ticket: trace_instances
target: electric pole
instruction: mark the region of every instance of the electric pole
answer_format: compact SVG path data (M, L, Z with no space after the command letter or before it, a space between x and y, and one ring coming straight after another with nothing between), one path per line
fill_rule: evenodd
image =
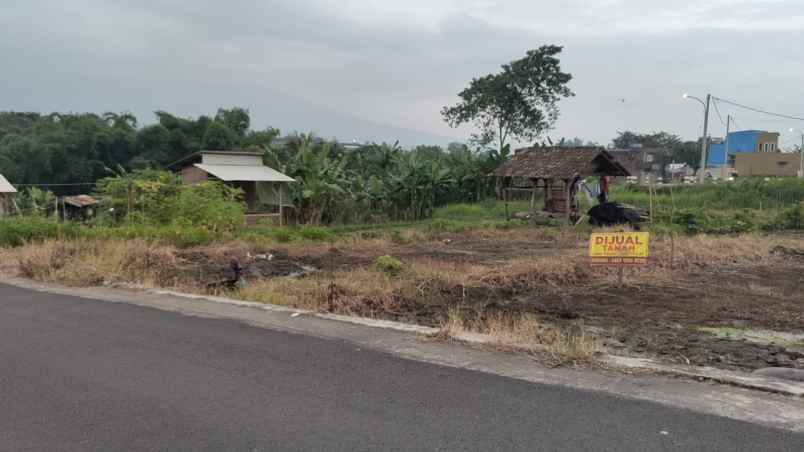
M799 160L800 158L799 172L798 174L799 178L804 178L804 131L799 129L791 128L788 130L792 133L798 132L801 137L801 145L799 149Z
M724 153L724 160L725 158L724 165L729 169L729 141L730 127L731 119L730 115L727 115L726 134L725 138ZM731 177L732 170L728 170L729 172L729 177ZM722 178L725 175L721 174Z
M701 148L701 157L699 173L699 182L703 183L705 180L705 172L709 138L708 137L708 124L709 108L711 100L711 94L707 94L705 103L704 122L703 134Z

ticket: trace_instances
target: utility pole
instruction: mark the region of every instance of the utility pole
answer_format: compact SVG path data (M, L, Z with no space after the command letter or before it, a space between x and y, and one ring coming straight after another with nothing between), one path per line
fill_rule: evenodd
M711 99L711 94L707 94L705 103L704 122L703 134L701 148L701 157L699 173L699 182L703 183L705 180L705 174L707 154L709 141L708 134L708 122L709 110Z
M801 135L801 146L799 150L800 166L799 174L799 178L804 178L804 132L802 132Z
M725 138L724 153L725 165L723 166L729 167L729 143L730 125L731 119L730 115L727 115L726 135Z
M797 131L801 137L801 146L799 149L799 153L800 165L798 174L799 178L804 178L804 131L799 129L791 128L788 130L792 133Z

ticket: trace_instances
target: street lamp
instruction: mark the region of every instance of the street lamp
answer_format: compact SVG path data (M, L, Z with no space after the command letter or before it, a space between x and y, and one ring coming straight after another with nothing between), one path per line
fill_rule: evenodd
M789 132L793 133L797 132L800 134L802 142L799 151L800 162L799 175L800 178L804 178L804 133L801 129L789 128Z
M699 173L699 181L704 183L704 174L706 166L706 159L708 147L708 126L709 106L711 98L711 94L707 94L705 102L699 98L686 93L681 96L685 99L693 99L701 103L704 108L704 118L703 135L701 147L701 157Z

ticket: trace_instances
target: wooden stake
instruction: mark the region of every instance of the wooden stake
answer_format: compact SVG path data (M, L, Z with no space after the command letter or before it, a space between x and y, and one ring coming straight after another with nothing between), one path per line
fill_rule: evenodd
M565 208L566 210L565 215L567 224L571 224L571 194L570 179L564 179L565 187Z
M283 215L283 186L280 182L279 187L279 215L280 219L279 221L279 225L281 226L285 225L283 223L284 220Z
M674 253L675 249L674 238L675 234L671 231L670 235L671 243L670 264L671 271L673 268L674 270Z

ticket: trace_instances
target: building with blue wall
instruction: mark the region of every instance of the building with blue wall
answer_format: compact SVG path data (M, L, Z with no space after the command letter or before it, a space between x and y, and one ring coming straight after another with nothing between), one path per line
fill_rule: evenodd
M718 142L710 143L707 158L707 166L713 166L734 165L734 155L738 153L773 152L778 152L778 145L779 133L756 130L746 130L728 133L728 138ZM725 148L728 144L728 150Z

